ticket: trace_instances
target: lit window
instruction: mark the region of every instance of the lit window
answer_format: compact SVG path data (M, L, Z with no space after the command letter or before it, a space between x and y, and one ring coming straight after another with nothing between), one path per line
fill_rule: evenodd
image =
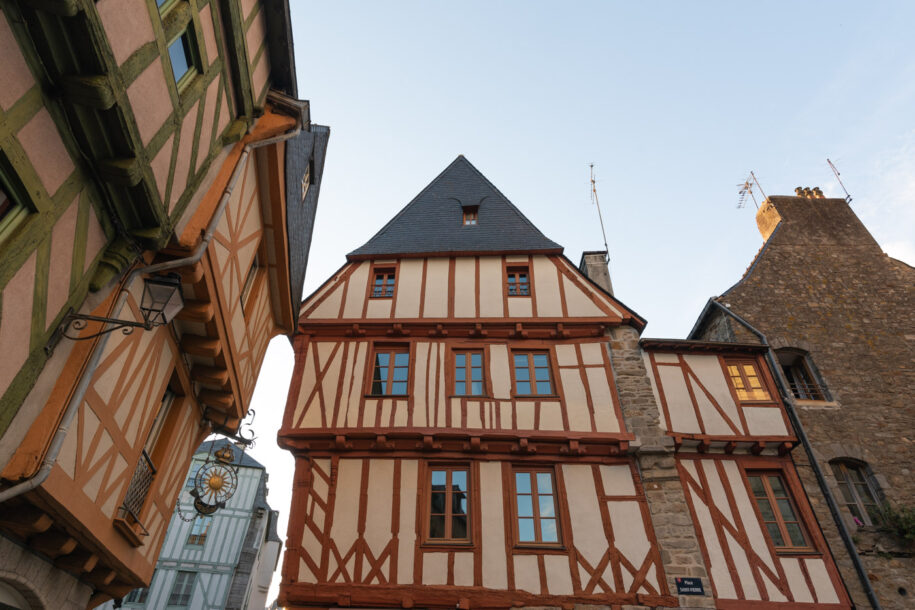
M429 521L428 540L438 542L469 542L470 534L468 509L469 501L469 473L467 467L447 467L435 466L430 469Z
M189 537L188 536L187 544L196 545L203 545L206 540L208 531L214 518L210 516L199 515L194 519Z
M770 396L768 391L764 386L757 364L753 361L728 361L727 366L728 373L739 400L744 401L761 401L770 400Z
M862 466L854 463L839 461L830 464L839 486L844 503L853 516L855 522L858 526L867 525L873 525L880 522L880 516L879 507L874 489L869 483Z
M167 604L168 606L183 607L187 607L189 603L196 574L195 572L185 571L178 571Z
M391 298L394 296L395 284L395 270L392 268L387 268L383 269L375 269L374 278L371 295L372 298Z
M549 355L545 352L517 352L513 354L515 386L515 395L553 395L551 380Z
M455 395L471 395L476 396L483 395L483 351L463 351L455 353Z
M777 356L793 396L800 400L828 401L824 387L818 381L811 368L805 355L793 350L779 350Z
M781 475L777 473L748 473L749 483L763 522L774 547L778 550L790 551L795 550L808 550L810 546L805 536L802 525L797 515L795 504Z
M192 37L190 29L184 31L181 35L169 44L168 51L171 62L174 79L176 83L180 87L185 84L196 71L194 60Z
M478 206L467 206L463 208L463 225L468 226L477 225L478 221Z
M513 267L507 269L507 290L508 296L530 296L530 288L528 267Z
M409 368L409 354L407 350L402 348L377 350L375 354L371 390L371 395L407 395Z
M247 273L240 296L240 301L243 309L246 307L256 278L257 272L260 266L259 256L256 252L251 265Z
M517 542L531 544L558 544L560 540L552 470L531 469L516 469L514 473L514 482Z

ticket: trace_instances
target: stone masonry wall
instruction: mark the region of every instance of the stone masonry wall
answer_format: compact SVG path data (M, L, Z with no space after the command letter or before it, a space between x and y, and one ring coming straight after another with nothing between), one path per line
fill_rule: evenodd
M837 499L842 500L828 461L844 457L866 461L888 502L915 506L915 402L915 269L886 256L844 200L773 197L781 223L759 255L748 276L717 300L765 334L772 347L797 347L807 351L834 401L795 403L798 415ZM874 528L856 528L846 507L841 509L852 533L872 585L884 608L915 608L915 547L901 547ZM803 451L793 453L812 505L855 602L861 607L869 607Z
M686 499L675 464L673 439L665 435L659 425L659 411L642 358L637 331L629 327L620 327L610 331L609 353L626 428L637 436L630 448L636 457L645 494L650 508L652 521L671 595L676 595L675 577L701 577L706 596L679 596L680 608L715 608L711 586L698 541L687 507Z
M33 609L40 610L85 610L92 592L90 587L52 564L4 537L0 535L0 557L4 558L4 567L0 569L0 581L18 591Z

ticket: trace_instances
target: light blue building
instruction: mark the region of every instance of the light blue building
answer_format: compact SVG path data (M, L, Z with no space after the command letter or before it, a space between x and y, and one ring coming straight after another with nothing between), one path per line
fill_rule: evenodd
M194 487L194 475L210 455L229 443L224 440L204 442L195 453L188 475L187 484L180 495L180 511L174 513L149 587L133 591L122 600L123 608L214 610L263 610L267 604L267 592L280 555L281 543L276 532L277 512L270 509L266 501L268 476L264 466L246 454L242 456L239 465L238 449L234 449L238 467L236 491L223 507L210 516L199 516L193 506L193 498L189 492ZM114 609L114 602L108 602L99 608Z

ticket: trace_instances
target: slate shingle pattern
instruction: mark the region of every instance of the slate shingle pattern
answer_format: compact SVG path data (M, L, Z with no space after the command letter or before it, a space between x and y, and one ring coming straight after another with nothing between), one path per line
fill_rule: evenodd
M488 252L562 253L562 247L546 237L480 172L463 155L459 155L453 162L373 237L366 244L346 255L350 260L376 257L427 253ZM478 225L463 226L463 206L479 206Z

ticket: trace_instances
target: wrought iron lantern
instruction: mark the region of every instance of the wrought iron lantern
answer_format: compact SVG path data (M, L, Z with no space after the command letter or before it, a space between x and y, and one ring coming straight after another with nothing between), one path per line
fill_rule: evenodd
M69 312L64 318L54 338L46 349L52 350L60 336L75 340L86 340L121 329L124 335L131 334L134 328L152 329L158 326L169 324L184 306L180 275L172 273L167 275L147 277L144 281L144 287L140 305L140 311L144 321L124 320ZM66 333L70 327L78 331L84 330L89 322L98 322L107 325L101 331L87 335L71 335Z

